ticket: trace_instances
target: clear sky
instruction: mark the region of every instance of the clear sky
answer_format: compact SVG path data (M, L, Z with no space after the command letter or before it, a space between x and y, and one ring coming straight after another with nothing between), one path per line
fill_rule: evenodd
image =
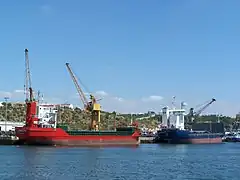
M69 62L75 72L91 92L98 92L99 97L104 97L101 102L104 109L126 112L140 112L153 109L159 111L161 105L170 103L172 96L176 96L177 101L185 101L193 107L214 97L218 100L206 112L213 113L222 113L229 115L237 113L240 109L240 87L239 83L240 53L239 49L240 45L240 0L227 1L209 0L194 1L190 0L153 0L149 1L139 0L123 0L119 1L95 0L84 1L74 0L65 1L61 0L23 1L16 0L14 1L2 1L0 8L0 20L1 24L0 43L1 74L0 83L1 99L7 95L11 95L11 101L18 99L24 100L24 97L14 91L23 89L24 81L24 49L28 47L31 68L33 88L43 92L46 100L51 101L76 103L81 104L76 94L76 90L66 69L65 62Z

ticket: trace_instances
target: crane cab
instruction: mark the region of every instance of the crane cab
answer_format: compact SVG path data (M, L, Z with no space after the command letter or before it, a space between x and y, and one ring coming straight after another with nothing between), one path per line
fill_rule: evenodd
M96 103L94 104L93 105L93 110L96 111L101 111L101 107L100 104Z

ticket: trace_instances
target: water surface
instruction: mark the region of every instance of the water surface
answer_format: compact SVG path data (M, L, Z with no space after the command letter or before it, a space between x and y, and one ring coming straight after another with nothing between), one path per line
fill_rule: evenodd
M60 148L52 147L0 146L0 157L1 161L0 170L0 180L22 180L86 180L135 180L162 180L186 180L190 179L199 180L239 180L240 174L240 143L227 143L229 144L205 145L163 145L149 144L141 145L137 148Z

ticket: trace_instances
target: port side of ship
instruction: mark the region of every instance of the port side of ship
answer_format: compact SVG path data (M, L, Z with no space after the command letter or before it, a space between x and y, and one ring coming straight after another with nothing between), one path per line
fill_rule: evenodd
M158 131L155 138L155 143L162 143L181 144L205 144L222 143L222 133L214 133L209 131L203 130L199 130L185 129L185 120L186 114L187 116L184 106L181 102L181 108L177 109L174 106L171 110L169 107L164 107L162 110L162 119L161 130Z
M88 108L92 113L92 119L90 125L90 130L76 130L68 129L68 127L59 126L57 120L58 112L57 114L58 108L57 107L41 104L34 99L33 92L31 85L30 70L29 68L28 51L29 50L25 49L26 81L25 87L26 101L26 119L24 127L16 127L15 129L16 135L19 139L18 144L37 145L72 146L136 146L139 144L140 140L139 141L140 132L137 126L123 127L116 128L116 130L109 131L99 130L100 120L100 105L95 102L95 98L91 95L91 103L85 101L84 106ZM66 64L71 75L74 79L75 86L76 84L75 79L69 67L68 62ZM79 94L80 92L79 88L81 87L77 86Z
M68 130L67 127L62 127L57 124L57 114L58 109L53 105L41 104L37 105L37 102L33 101L34 102L28 102L27 105L26 126L22 127L16 127L16 134L19 139L19 144L36 145L45 145L68 146L134 146L139 144L139 138L140 134L137 128L133 126L129 127L119 127L114 130L99 131L79 130Z

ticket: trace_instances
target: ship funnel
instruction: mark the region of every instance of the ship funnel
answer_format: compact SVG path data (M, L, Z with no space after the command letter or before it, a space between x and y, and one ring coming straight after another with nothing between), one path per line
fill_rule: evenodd
M181 102L181 106L180 104L181 109L184 109L187 105L187 103L185 102Z

